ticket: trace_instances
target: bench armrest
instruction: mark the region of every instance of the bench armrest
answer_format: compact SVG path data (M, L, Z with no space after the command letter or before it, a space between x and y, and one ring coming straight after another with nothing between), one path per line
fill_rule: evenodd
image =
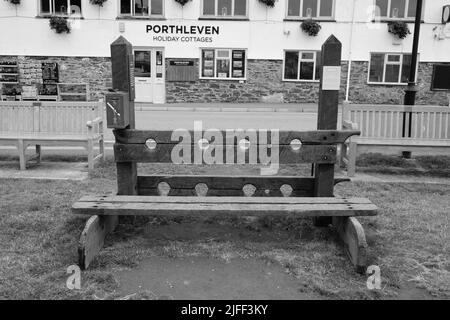
M343 119L342 124L343 129L348 130L358 130L358 125L356 123L352 122L349 120L344 120Z
M96 119L89 121L88 121L86 125L87 125L89 135L102 134L103 134L103 121L101 117L97 117Z

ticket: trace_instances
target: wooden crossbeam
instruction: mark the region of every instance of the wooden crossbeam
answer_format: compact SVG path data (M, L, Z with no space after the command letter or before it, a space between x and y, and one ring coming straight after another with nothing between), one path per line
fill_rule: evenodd
M175 197L131 196L116 196L112 197L84 197L74 204L72 208L73 212L77 214L106 215L137 215L198 216L208 217L220 215L236 215L243 216L247 215L264 216L292 216L314 217L319 216L340 217L376 215L378 208L367 199L353 198L316 198L312 197L298 198L259 198L237 197Z
M206 185L208 189L205 196L244 196L244 187L250 185L254 187L255 191L252 197L282 197L284 196L281 190L283 186L292 190L289 196L296 197L312 197L314 190L314 177L278 176L242 176L178 175L148 175L146 176L138 176L138 195L149 195L153 196L162 195L158 188L161 183L167 183L170 189L166 195L171 196L196 196L196 186L200 184ZM351 180L348 179L335 179L335 184Z
M304 144L317 144L321 145L340 144L345 142L349 137L360 134L360 131L353 130L349 131L328 130L321 130L317 131L279 131L279 145L288 145L294 140L298 139ZM126 144L144 144L148 139L152 139L159 144L178 144L181 139L174 141L172 139L173 131L139 130L114 130L114 133L117 143ZM252 130L241 131L237 130L236 133L239 137L245 138L247 133L254 134L255 132L258 139L258 144L262 144L271 143L271 131ZM183 139L183 143L196 144L199 142L194 140L195 135L193 131L186 131L189 135L191 139L187 141ZM219 132L223 138L222 144L225 146L227 134L230 135L231 131L223 130L219 130ZM263 142L259 138L265 134L268 140ZM202 132L200 135L203 137L206 132ZM235 142L239 143L240 142L235 139Z
M173 144L160 144L156 145L155 149L150 149L144 144L123 144L115 143L114 148L115 162L171 163L173 163L172 154ZM336 163L336 146L332 145L304 145L297 151L286 145L279 146L278 164L285 164L310 163L323 163L332 164ZM222 148L223 155L218 158L224 163L226 163L227 153L233 155L234 160L241 153L245 154L245 164L264 164L260 157L259 150L255 155L256 159L256 163L250 161L249 149L244 150L237 146L226 146ZM192 161L187 164L192 164L196 163L195 158L196 149L202 151L196 144L191 148L186 149L191 152L190 159ZM204 161L198 164L206 164ZM236 160L232 163L238 163Z

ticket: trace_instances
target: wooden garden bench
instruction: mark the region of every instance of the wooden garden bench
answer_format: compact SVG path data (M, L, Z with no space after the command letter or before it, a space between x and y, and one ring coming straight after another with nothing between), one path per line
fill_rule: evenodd
M342 146L340 159L341 165L346 166L349 178L355 176L357 155L368 153L377 153L399 155L405 151L420 155L445 155L450 153L450 108L439 106L406 106L384 105L361 105L344 103L342 127L343 130L361 130L361 135L350 139Z
M27 162L35 160L39 163L41 159L41 146L77 146L86 148L88 156L88 168L93 170L95 161L104 158L103 120L101 116L103 108L103 102L14 102L0 102L0 145L11 146L16 146L18 150L20 170L26 170ZM29 146L35 146L36 154L31 156L26 156L26 151ZM95 155L94 150L95 143L99 145L99 153Z
M113 231L118 222L118 215L149 215L211 217L227 215L241 216L278 216L313 217L315 225L323 227L334 225L344 244L353 264L360 273L365 271L367 245L363 229L356 216L371 216L377 214L377 207L367 199L334 197L335 184L349 179L336 179L334 173L337 160L337 146L342 144L350 137L360 133L356 131L336 131L337 125L341 54L341 43L332 35L322 47L322 63L331 67L321 72L321 80L330 78L320 93L317 131L248 130L204 131L194 124L195 131L178 130L170 131L135 130L134 95L134 85L132 81L132 45L121 36L111 46L112 59L113 87L117 92L106 95L108 128L113 128L115 137L114 154L117 171L117 196L87 195L72 205L72 209L75 214L91 215L82 233L78 250L80 268L87 268L101 249L107 234ZM137 163L185 163L194 165L213 164L219 165L248 163L262 166L306 163L313 164L313 176L277 176L277 170L262 170L260 176L186 175L137 175ZM209 160L213 153L215 158L212 164Z

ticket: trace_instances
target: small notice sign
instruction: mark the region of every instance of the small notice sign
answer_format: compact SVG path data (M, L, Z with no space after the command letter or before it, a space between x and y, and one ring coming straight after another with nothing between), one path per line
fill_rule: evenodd
M339 66L324 66L323 69L322 90L332 91L336 90L340 90L341 74L341 67Z

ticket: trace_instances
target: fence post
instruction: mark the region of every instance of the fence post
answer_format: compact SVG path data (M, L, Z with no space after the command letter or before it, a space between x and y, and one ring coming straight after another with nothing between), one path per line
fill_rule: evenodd
M134 74L134 68L132 46L124 37L121 36L111 44L112 79L113 89L128 93L129 101L128 105L129 125L126 129L135 129L135 118L134 101L135 97ZM136 163L130 162L117 162L116 165L117 171L118 195L133 195L137 194L137 168Z
M337 130L338 109L341 71L341 59L342 43L332 34L322 46L321 53L321 57L322 65L321 69L318 113L317 126L318 130ZM333 197L334 185L334 164L315 164L315 186L314 195L317 197ZM314 226L327 226L332 223L332 219L328 217L318 217L314 219Z

